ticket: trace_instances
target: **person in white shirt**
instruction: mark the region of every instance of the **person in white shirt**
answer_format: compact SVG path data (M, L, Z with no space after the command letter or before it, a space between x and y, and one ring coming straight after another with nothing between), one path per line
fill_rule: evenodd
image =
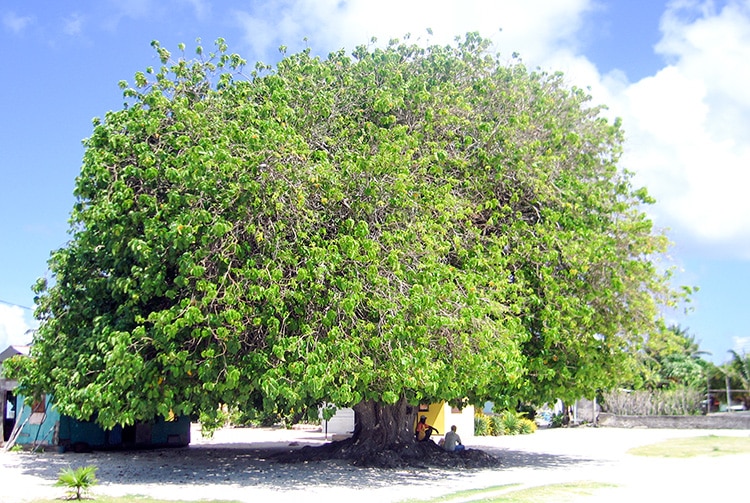
M457 427L453 424L450 431L446 433L444 439L443 448L447 451L461 451L465 449L464 445L461 442L460 436L456 433Z

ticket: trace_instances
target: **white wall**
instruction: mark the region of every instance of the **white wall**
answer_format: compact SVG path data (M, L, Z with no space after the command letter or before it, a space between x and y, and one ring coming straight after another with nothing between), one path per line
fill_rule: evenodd
M327 421L321 418L321 428L323 433L327 433L330 436L336 434L349 434L353 432L354 428L354 411L350 408L339 408L331 419Z
M451 413L452 408L447 403L444 404L445 422L445 427L446 431L440 431L443 436L454 424L457 428L457 432L462 439L474 436L474 416L475 410L473 406L468 406L463 408L460 413Z

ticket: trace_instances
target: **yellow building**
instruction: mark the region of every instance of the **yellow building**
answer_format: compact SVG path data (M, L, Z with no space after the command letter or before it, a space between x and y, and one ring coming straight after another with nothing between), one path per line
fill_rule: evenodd
M454 424L457 428L458 435L464 438L474 436L474 406L468 406L462 409L453 408L446 402L420 406L420 409L417 415L417 422L421 416L426 416L426 420L427 424L437 429L439 433L433 433L433 436L443 436Z
M417 415L416 420L423 415L427 417L426 422L438 430L440 434L433 434L433 437L442 437L453 425L457 426L457 432L463 439L474 436L474 406L468 406L460 410L452 407L445 402L420 406L420 410ZM327 435L350 435L354 429L354 411L350 408L339 408L331 419L327 421L321 418L321 428Z

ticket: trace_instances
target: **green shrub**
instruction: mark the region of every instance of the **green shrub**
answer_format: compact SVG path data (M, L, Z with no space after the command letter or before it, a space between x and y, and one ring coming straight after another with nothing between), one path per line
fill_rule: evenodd
M526 418L526 413L507 410L497 414L488 415L482 414L476 414L474 418L475 435L480 436L495 435L493 436L528 434L536 432L537 426L535 422Z
M536 432L537 428L537 424L532 420L528 419L524 417L520 420L519 427L519 434L531 434Z
M520 404L517 410L525 418L533 421L536 416L536 407L528 404Z
M476 414L474 417L474 434L477 436L487 436L491 434L490 418L483 414Z
M504 434L509 435L517 435L520 431L520 424L523 417L523 413L518 413L514 411L506 410L500 416Z
M565 414L559 413L552 416L550 424L550 427L555 428L563 427Z
M70 499L80 500L85 493L89 490L91 486L95 485L97 481L95 474L97 467L93 466L85 466L75 469L69 468L61 470L58 476L58 480L55 485L60 486L66 486L69 490L69 495Z
M490 418L490 431L492 435L496 436L500 436L505 434L504 423L503 425L502 416L498 415L491 415Z

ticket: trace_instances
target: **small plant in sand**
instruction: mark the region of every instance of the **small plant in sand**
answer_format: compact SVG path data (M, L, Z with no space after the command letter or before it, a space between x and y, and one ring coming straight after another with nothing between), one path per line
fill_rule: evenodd
M98 467L92 466L84 466L75 469L69 468L61 470L58 476L58 480L55 485L60 486L64 486L68 488L68 499L80 500L92 486L96 484L97 480L94 475Z

